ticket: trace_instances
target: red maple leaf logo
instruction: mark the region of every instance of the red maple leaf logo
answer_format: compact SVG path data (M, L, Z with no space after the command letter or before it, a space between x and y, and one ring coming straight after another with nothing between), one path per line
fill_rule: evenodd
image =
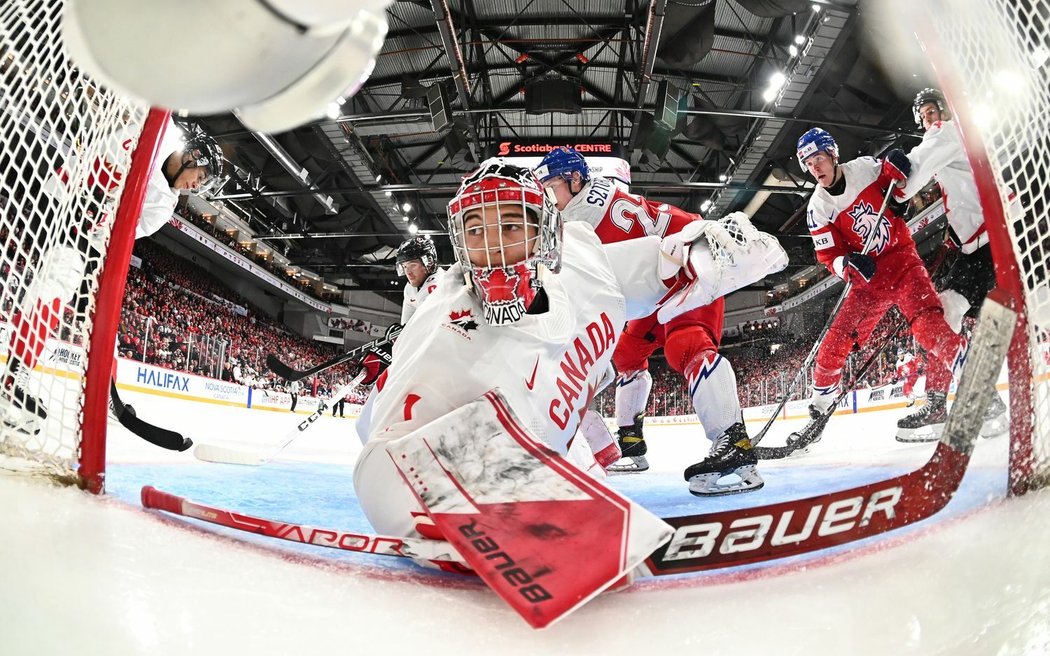
M449 316L450 322L455 322L461 319L472 316L472 313L470 309L460 311L452 311Z
M514 293L521 277L517 275L509 275L506 268L499 267L488 271L479 281L487 303L499 303L512 302L521 297Z

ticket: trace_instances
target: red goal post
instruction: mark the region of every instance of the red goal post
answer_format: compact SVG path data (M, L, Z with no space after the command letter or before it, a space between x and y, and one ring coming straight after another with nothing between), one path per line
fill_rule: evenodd
M1047 259L1050 254L1050 21L1050 2L1044 0L928 0L921 3L890 3L894 21L909 20L944 91L960 129L977 185L995 265L998 287L1009 295L1020 314L1008 357L1011 432L1009 484L1012 495L1050 484L1050 278Z
M104 487L109 384L123 293L137 223L153 164L170 116L167 111L153 110L108 91L78 71L69 60L62 42L60 26L64 3L60 0L16 0L0 3L0 273L5 283L0 294L0 373L5 384L0 387L0 449L5 467L43 471L56 479L77 484L98 494ZM25 412L25 395L39 401L47 416Z

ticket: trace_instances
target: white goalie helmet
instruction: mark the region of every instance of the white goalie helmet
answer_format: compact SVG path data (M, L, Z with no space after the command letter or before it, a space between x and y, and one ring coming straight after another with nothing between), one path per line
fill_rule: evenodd
M481 303L486 323L496 325L512 324L524 316L541 286L540 266L556 274L561 266L562 222L560 214L532 170L510 164L498 157L484 161L477 170L465 177L456 195L448 205L451 239L457 259L462 266L467 283L477 295Z

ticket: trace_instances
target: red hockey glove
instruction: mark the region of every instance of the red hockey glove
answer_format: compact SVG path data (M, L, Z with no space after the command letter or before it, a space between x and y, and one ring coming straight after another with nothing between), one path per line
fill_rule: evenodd
M856 253L849 253L836 259L833 266L838 274L843 278L855 284L862 282L867 283L872 279L876 271L876 264L873 258L864 254Z
M361 360L354 364L353 375L356 376L363 371L366 375L359 384L364 385L369 385L373 384L389 365L391 360L389 350L378 349L370 352Z
M882 165L880 177L889 184L896 185L893 195L897 198L902 200L905 198L903 190L911 170L911 163L906 154L901 149L893 149L887 153L882 161Z

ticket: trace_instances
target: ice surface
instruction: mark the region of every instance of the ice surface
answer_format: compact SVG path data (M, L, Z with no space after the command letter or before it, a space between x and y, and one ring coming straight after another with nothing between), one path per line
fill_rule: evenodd
M258 468L198 463L188 454L165 452L111 426L108 497L102 500L19 474L0 474L0 518L0 654L301 654L333 649L343 653L581 653L805 654L1048 654L1050 645L1050 493L1005 501L1006 439L981 440L960 491L944 511L925 523L870 541L790 561L696 575L645 579L627 591L602 596L550 629L534 632L509 608L474 580L421 570L399 560L300 546L165 517L139 508L138 489L146 483L204 502L274 518L351 529L368 528L354 501L351 482L352 460L360 447L351 420L326 417L284 452L283 460ZM615 478L612 484L664 516L768 503L879 480L921 466L934 445L900 445L893 440L893 423L905 410L833 418L823 440L802 457L760 464L767 487L755 493L703 500L689 495L680 472L709 448L697 426L646 428L651 472ZM272 445L303 416L189 403L126 392L142 418L183 431L197 440ZM763 442L772 447L801 422L783 422Z

